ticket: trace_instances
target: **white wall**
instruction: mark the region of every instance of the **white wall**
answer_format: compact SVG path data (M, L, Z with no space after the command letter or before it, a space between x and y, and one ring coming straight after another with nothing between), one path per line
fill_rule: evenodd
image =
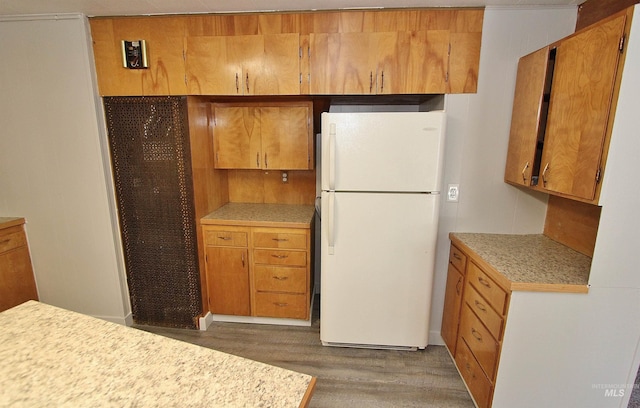
M445 105L448 118L445 151L444 189L449 184L460 184L460 196L458 204L444 201L441 208L429 344L443 344L440 335L448 259L449 243L448 235L450 231L497 233L542 233L546 211L546 195L527 191L503 183L518 59L522 56L534 51L573 32L577 16L576 7L510 8L487 7L485 13L477 94L446 95Z
M117 226L113 218L112 191L108 158L104 154L105 133L100 101L96 96L92 49L90 45L86 19L79 15L5 17L0 22L0 216L24 216L27 221L27 231L39 295L42 302L122 323L131 317Z

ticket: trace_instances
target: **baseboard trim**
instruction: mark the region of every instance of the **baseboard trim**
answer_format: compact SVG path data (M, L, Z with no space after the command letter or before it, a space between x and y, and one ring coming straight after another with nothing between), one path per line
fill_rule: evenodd
M211 312L207 312L205 316L199 318L199 330L202 331L206 331L213 321L213 316Z

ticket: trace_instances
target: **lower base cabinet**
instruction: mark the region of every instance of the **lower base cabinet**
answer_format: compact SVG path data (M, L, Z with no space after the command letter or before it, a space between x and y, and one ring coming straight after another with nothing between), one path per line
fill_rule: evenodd
M491 406L500 353L506 315L510 298L510 292L499 285L479 266L482 262L474 258L474 254L464 252L452 244L450 254L450 265L447 292L451 300L443 315L443 327L447 330L445 342L468 389L479 408L486 408ZM462 275L457 267L467 273Z
M215 314L280 318L309 319L311 288L311 228L289 228L212 225L203 225L203 231L206 248L206 256L205 260L210 311Z
M38 300L38 295L34 278L29 250L23 224L24 224L24 219L7 223L6 228L0 223L0 312L18 305L29 300Z

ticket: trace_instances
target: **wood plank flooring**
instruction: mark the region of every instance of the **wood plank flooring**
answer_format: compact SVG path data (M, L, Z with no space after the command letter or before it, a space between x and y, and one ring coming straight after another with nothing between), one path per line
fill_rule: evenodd
M298 327L214 322L206 331L185 330L138 325L133 327L157 334L304 373L318 377L310 408L339 408L456 407L472 408L474 405L447 352L443 346L428 346L426 350L414 351L371 350L329 347L322 346L320 341L318 311L316 306L311 327Z

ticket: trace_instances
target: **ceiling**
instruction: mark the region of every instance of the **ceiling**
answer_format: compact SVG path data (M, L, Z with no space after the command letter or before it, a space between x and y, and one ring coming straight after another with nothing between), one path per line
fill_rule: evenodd
M179 14L192 13L204 13L262 11L311 10L348 9L357 8L393 8L416 7L464 7L487 6L549 6L576 5L581 4L585 0L0 0L0 15L43 14L81 13L91 16L120 15Z

